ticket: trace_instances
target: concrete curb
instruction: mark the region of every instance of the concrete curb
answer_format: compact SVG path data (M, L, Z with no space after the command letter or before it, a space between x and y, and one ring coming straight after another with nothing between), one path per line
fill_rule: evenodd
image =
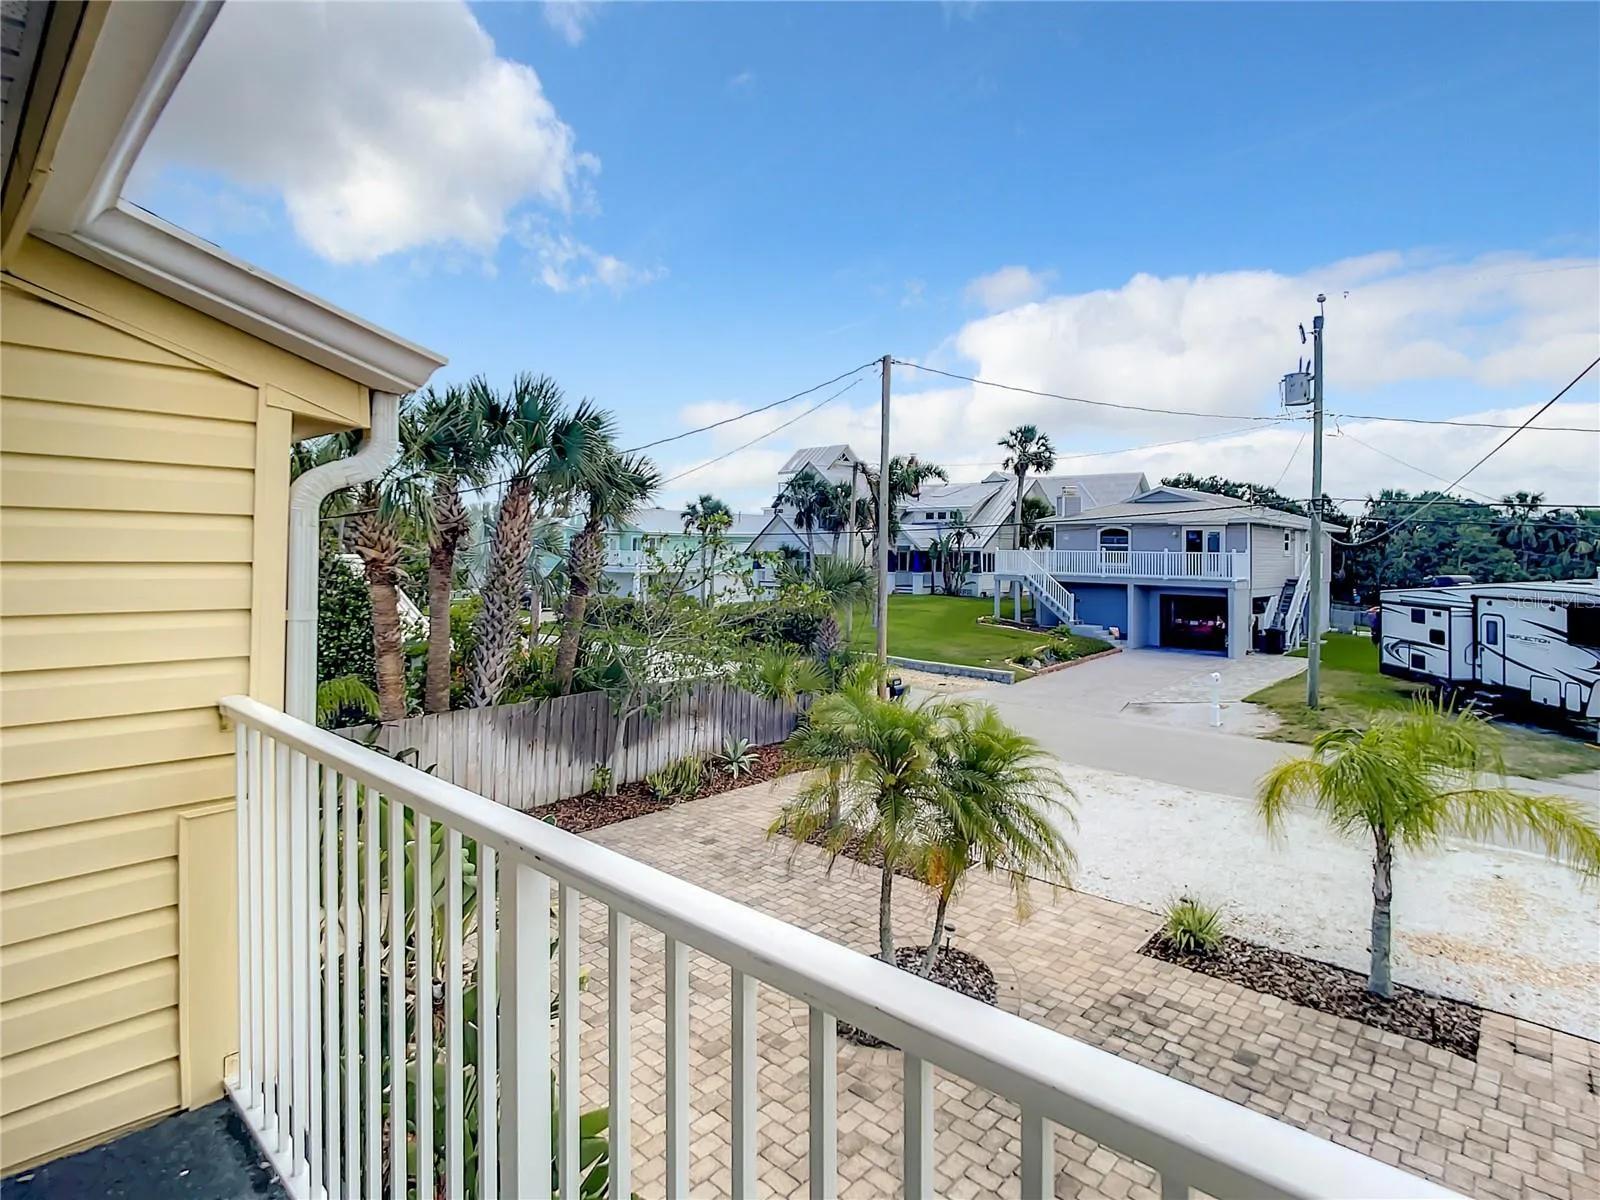
M1015 677L1012 671L893 656L888 656L887 660L889 664L929 673L977 679L1006 684L1014 684Z

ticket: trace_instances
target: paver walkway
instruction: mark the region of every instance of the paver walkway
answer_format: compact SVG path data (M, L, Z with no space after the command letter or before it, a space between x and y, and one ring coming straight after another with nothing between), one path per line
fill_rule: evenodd
M1038 894L1039 909L1019 924L1007 889L980 878L953 905L954 943L980 952L1001 978L1003 1007L1087 1042L1474 1196L1590 1198L1600 1194L1600 1045L1507 1016L1487 1014L1477 1062L1240 988L1137 953L1157 921L1153 914L1079 893ZM801 926L865 950L875 945L876 874L843 861L830 873L819 850L767 842L763 833L792 777L601 829L594 840ZM764 987L760 990L761 1189L774 1196L806 1194L807 1142L805 1007ZM699 955L691 955L692 1180L696 1197L729 1194L730 1004L728 969ZM839 1044L839 1169L844 1196L877 1197L898 1194L901 1119L899 1054ZM936 1074L936 1157L941 1197L1019 1195L1016 1108L957 1078ZM662 937L636 926L633 935L635 1190L660 1195L664 1165ZM1058 1136L1058 1196L1155 1197L1154 1173L1068 1131ZM604 914L585 906L582 954L591 975L581 1006L585 1105L606 1103ZM903 938L923 938L930 911L920 888L904 883L896 889L897 930Z

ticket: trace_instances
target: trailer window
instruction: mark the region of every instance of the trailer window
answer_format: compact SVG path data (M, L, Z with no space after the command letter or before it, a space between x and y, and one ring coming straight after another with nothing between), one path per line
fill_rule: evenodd
M1411 622L1420 624L1426 622L1426 610L1421 608L1412 608L1410 611Z
M1498 622L1489 622L1484 625L1483 632L1483 639L1485 643L1490 646L1497 646L1499 643L1500 628Z
M1573 645L1593 649L1600 649L1600 605L1585 604L1581 605L1574 604L1568 607L1567 614L1568 642Z
M1432 644L1441 646L1445 645L1446 639L1444 630L1435 628L1429 630L1429 639Z
M1410 657L1410 665L1413 670L1425 670L1427 666L1425 656L1419 653L1412 653Z

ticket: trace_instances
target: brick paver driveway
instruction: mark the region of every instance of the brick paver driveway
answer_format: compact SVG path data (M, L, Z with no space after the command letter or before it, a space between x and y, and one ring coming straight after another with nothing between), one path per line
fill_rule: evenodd
M1284 1002L1138 954L1156 921L1150 913L1077 893L1037 893L1038 909L1020 924L1006 888L978 878L953 905L955 943L980 952L1001 978L1003 1006L1025 1017L1471 1195L1592 1198L1600 1194L1600 1045L1509 1017L1487 1014L1477 1062ZM842 860L830 874L820 851L766 842L764 832L792 779L735 792L599 830L594 840L805 928L866 951L875 947L876 874ZM760 989L761 1187L774 1196L805 1195L807 1168L805 1007L776 992ZM901 1113L899 1055L839 1043L839 1169L844 1196L877 1197L898 1194ZM727 968L695 954L691 959L692 1180L696 1197L729 1194L730 988ZM936 1151L940 1196L1018 1195L1018 1115L1014 1107L957 1078L936 1074ZM659 934L634 927L634 1114L638 1193L661 1195L664 1166L663 944ZM1058 1196L1155 1196L1154 1173L1065 1130L1058 1136ZM585 907L582 958L592 973L583 1000L582 1060L586 1106L606 1103L604 924L600 909ZM923 940L931 913L920 887L906 882L896 889L899 936Z

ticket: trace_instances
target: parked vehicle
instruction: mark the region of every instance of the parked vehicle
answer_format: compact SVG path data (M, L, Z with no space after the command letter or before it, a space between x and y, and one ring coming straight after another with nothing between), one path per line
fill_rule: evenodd
M1394 589L1381 593L1380 670L1386 674L1430 682L1448 690L1463 688L1529 704L1546 712L1560 712L1593 720L1600 719L1600 581L1592 580Z

